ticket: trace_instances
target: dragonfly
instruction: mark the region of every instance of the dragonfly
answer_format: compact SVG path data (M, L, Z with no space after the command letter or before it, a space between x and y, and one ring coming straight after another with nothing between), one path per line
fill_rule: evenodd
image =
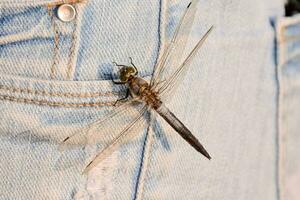
M139 130L148 126L152 118L146 117L159 115L187 142L197 151L210 160L211 156L195 136L191 132L167 107L164 102L168 100L170 94L173 94L178 84L184 77L196 54L213 29L212 25L199 41L195 45L185 59L181 58L187 42L195 16L198 0L192 0L186 8L181 18L172 38L159 58L155 65L152 77L149 82L139 76L137 67L133 63L130 58L130 65L122 65L114 63L119 69L119 80L112 79L113 83L126 85L128 89L125 97L116 101L116 104L121 104L114 109L103 118L99 119L83 128L84 129L66 138L62 142L63 146L83 144L96 144L100 142L104 145L94 158L85 167L83 171L84 174L88 172L102 161L109 156L122 144L127 142L139 133ZM167 70L172 73L165 75Z

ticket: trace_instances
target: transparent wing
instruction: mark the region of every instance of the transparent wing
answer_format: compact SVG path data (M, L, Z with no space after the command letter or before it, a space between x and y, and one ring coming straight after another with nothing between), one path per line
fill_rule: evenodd
M59 148L62 150L70 146L78 145L95 144L107 144L111 142L119 133L123 131L124 127L126 127L128 123L130 123L135 120L143 114L141 111L144 109L145 104L134 99L125 103L118 107L110 113L102 118L94 122L83 128L74 134L64 139Z
M207 32L205 34L198 42L193 49L189 54L185 60L183 62L171 76L168 80L166 80L158 90L159 95L162 100L163 100L168 97L168 95L172 93L175 88L176 90L176 84L180 84L178 80L182 80L188 69L190 65L192 60L207 38L211 32L213 28L213 26L211 26Z
M87 165L83 172L86 173L95 166L112 153L119 145L124 143L131 139L134 136L138 134L142 127L145 127L147 123L144 116L147 110L148 106L141 102L134 100L126 103L117 108L112 112L102 119L98 120L84 128L78 132L67 138L61 143L60 149L62 150L69 146L91 144L99 144L99 152L95 158Z
M108 157L113 152L117 149L118 146L126 142L131 139L138 134L141 129L142 128L148 126L147 120L145 120L144 115L147 110L147 106L145 106L140 110L140 114L122 130L112 141L101 150L100 151L97 155L85 168L83 172L84 175L94 167L98 165L101 161Z
M60 151L75 145L85 145L90 143L94 144L99 142L103 136L104 132L98 132L99 134L91 137L97 137L93 141L88 139L90 135L91 134L95 133L95 129L103 124L103 127L107 127L110 122L109 120L113 120L115 121L122 118L126 120L130 120L131 118L130 116L124 117L127 113L137 113L141 107L142 103L137 102L139 98L134 98L123 103L119 106L114 108L114 110L103 117L78 130L75 132L68 129L64 130L64 134L71 135L63 140L62 141L61 134L56 133L66 128L62 125L56 125L54 129L52 125L48 127L44 124L33 127L28 128L19 132L13 133L9 133L8 137L12 139L17 138L23 138L32 142L41 142L46 141L44 142L60 143L59 147ZM62 118L63 120L66 116L64 112L62 115L55 115L56 119ZM31 141L32 137L35 139ZM37 121L40 119L34 119Z
M196 11L196 7L199 0L192 0L185 10L183 15L176 29L173 37L155 66L153 76L150 82L150 86L154 86L159 83L162 79L162 75L165 70L166 67L170 67L169 68L178 66L181 60L191 29L194 19Z

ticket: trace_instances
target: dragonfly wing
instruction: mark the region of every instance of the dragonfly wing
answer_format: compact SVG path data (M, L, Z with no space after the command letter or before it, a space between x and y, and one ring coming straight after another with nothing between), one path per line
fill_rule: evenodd
M148 124L144 117L146 117L144 115L147 110L147 106L145 105L139 112L140 114L135 117L111 142L112 143L107 144L97 155L85 168L83 172L83 174L85 174L107 157L113 152L114 152L119 145L124 143L136 136L139 131Z
M64 139L59 148L62 150L70 146L79 145L93 144L102 143L106 143L112 140L117 134L121 132L126 125L141 115L141 110L144 106L144 104L140 102L136 101L136 99L132 99L118 107L110 113L102 118L92 123L78 131L72 135Z
M162 76L164 72L166 67L170 68L173 67L178 66L181 60L191 29L194 19L196 11L198 0L192 0L188 6L187 6L181 19L174 33L173 37L170 42L165 49L162 55L159 59L155 67L154 66L154 71L153 76L150 82L150 86L154 86L162 80L164 80ZM173 69L169 69L167 70L171 70Z
M175 90L176 88L176 84L178 84L184 77L190 65L192 60L207 38L211 32L213 28L213 26L211 26L207 32L204 35L198 42L193 49L189 54L185 60L183 62L171 76L168 80L167 80L159 87L158 91L161 98L163 100L168 97L168 95L172 93L174 88Z

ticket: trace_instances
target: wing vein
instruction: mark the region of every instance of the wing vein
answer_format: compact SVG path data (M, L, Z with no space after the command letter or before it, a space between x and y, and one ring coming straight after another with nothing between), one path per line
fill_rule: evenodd
M114 138L112 143L108 145L102 150L98 153L96 157L86 166L83 172L84 175L99 163L112 153L116 148L122 141L121 140L128 136L129 130L130 130L138 124L138 120L139 121L142 119L143 115L146 111L147 110L147 106L145 106L140 110L140 114L133 119L122 131L116 138Z

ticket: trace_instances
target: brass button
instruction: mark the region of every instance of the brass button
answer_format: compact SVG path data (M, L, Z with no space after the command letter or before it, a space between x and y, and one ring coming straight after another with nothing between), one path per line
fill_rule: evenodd
M57 10L57 15L60 20L65 22L69 22L73 20L74 18L75 20L76 12L76 11L73 5L69 4L63 4L59 6Z

